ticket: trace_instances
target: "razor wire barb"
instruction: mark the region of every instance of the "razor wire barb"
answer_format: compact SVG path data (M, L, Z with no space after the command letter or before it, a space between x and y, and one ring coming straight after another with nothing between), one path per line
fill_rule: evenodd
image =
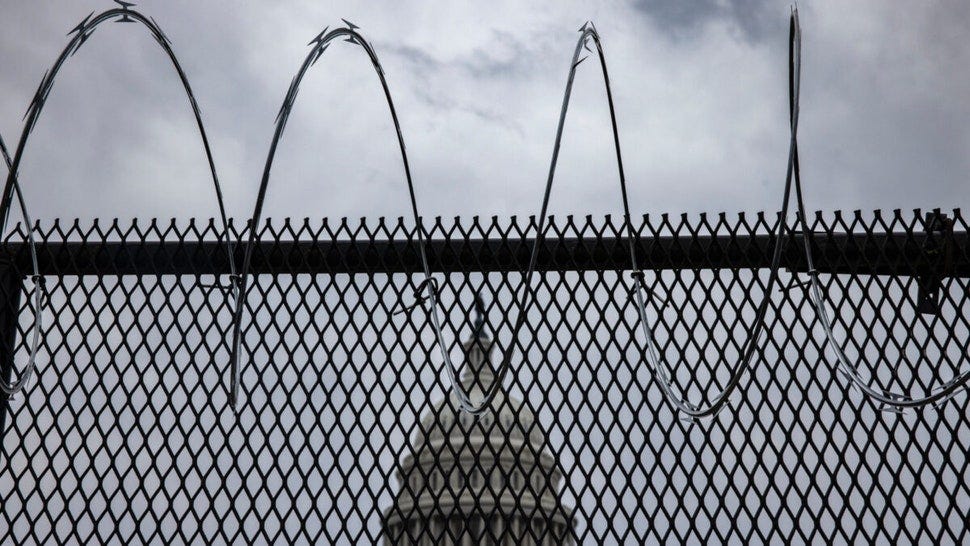
M229 232L229 222L213 156L198 104L187 77L171 47L169 39L154 20L133 9L133 3L115 0L120 7L107 10L96 15L93 11L68 33L72 38L56 59L53 66L46 71L24 116L25 124L12 160L4 147L3 153L8 169L8 174L0 209L0 231L4 231L9 217L12 197L16 194L26 223L34 267L34 280L40 289L35 296L36 306L34 337L28 367L19 381L13 386L0 384L0 389L9 394L22 389L34 367L41 328L41 294L43 287L43 279L38 273L36 251L33 241L32 227L17 175L30 136L39 119L54 84L55 78L66 61L80 50L100 24L113 20L119 23L141 23L165 52L177 73L190 104L198 127L212 180L224 232L219 236L225 238L226 250L230 266L230 295L238 291L238 277L235 272L233 244Z

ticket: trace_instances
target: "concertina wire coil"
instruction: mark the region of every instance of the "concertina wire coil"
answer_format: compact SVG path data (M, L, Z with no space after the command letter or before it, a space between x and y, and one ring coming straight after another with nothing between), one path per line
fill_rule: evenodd
M68 34L73 37L44 76L27 111L20 139L12 158L1 138L0 147L8 172L0 214L0 228L5 229L15 194L24 219L35 287L33 293L35 313L27 365L14 383L0 382L0 390L10 396L23 389L34 373L43 325L41 312L45 289L39 269L32 224L17 174L29 137L40 116L59 70L68 58L75 54L100 24L110 21L142 24L168 56L179 77L194 114L207 159L221 219L230 270L228 286L224 287L232 304L232 341L230 347L230 404L236 408L239 393L242 316L253 249L278 143L294 106L302 78L337 38L363 48L379 78L395 129L401 154L424 280L413 290L414 302L397 310L404 313L427 303L435 340L452 389L461 410L476 415L484 413L501 388L512 366L514 344L503 352L496 378L476 403L458 380L457 369L447 348L439 315L439 282L432 276L427 254L428 233L422 224L404 138L384 72L375 50L354 25L344 19L345 26L330 31L326 28L307 44L313 46L292 80L278 114L253 213L248 224L248 237L241 269L236 270L228 217L214 159L200 111L187 77L159 24L123 2L120 8L109 9L95 16L93 11ZM809 278L807 296L818 317L826 340L836 356L840 372L872 400L894 410L944 403L970 382L970 369L960 373L926 396L917 397L873 387L863 379L835 338L812 253L812 233L808 226L799 169L797 138L801 69L801 32L797 8L791 9L788 58L790 142L780 221L775 224L771 237L774 242L766 290L740 352L740 361L732 368L728 382L706 407L697 406L678 395L651 333L651 322L645 306L650 294L637 260L635 241L614 104L601 37L592 23L583 24L571 61L534 241L519 289L515 293L518 311L511 334L515 340L526 321L528 307L535 296L532 284L538 253L546 235L544 229L574 78L584 49L592 54L589 43L594 43L601 68L609 109L629 251L631 275L635 280L633 298L646 345L645 358L667 401L689 420L711 416L725 407L756 352L764 325L770 294L777 283L787 215L793 188Z

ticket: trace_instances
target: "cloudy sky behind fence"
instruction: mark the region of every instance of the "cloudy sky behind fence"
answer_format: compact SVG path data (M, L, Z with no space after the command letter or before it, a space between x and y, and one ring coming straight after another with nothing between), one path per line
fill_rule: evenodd
M346 17L361 27L381 58L400 114L422 209L426 216L535 214L541 197L570 57L582 22L593 20L603 37L615 95L634 212L778 211L786 164L788 3L763 0L622 3L556 2L554 7L523 7L520 2L358 4L314 1L278 3L154 1L139 4L169 35L203 110L231 215L244 220L251 212L277 109L312 37ZM809 207L827 210L961 206L966 203L970 107L969 6L952 0L930 4L820 0L803 4L804 54L801 149ZM166 58L142 27L107 24L65 65L26 153L20 176L35 218L209 217L217 212L201 144L187 101ZM279 153L264 217L408 215L400 155L378 81L360 48L337 42L306 78ZM798 315L812 313L788 290L775 335L786 342L777 351L813 389L812 428L786 429L790 414L739 417L771 419L774 428L731 429L740 446L782 438L794 447L778 458L804 456L827 476L845 476L857 458L880 460L877 472L855 474L855 484L908 468L910 458L925 472L889 491L858 487L830 498L808 497L812 515L865 501L885 517L888 502L907 506L945 505L939 476L963 462L939 457L921 464L925 443L912 442L912 428L869 409L889 445L873 441L843 401L840 383L829 381L833 362L818 363L817 330L807 351L798 339L811 334ZM109 0L8 2L0 7L0 130L9 145L18 141L22 116L41 77L67 42L65 34L91 11L115 7ZM584 64L577 79L551 211L557 214L619 213L620 202L604 88L595 62ZM54 410L65 400L36 390L19 423L30 432L9 469L34 464L49 497L76 487L66 467L137 466L121 449L121 430L115 427L93 462L72 459L60 443L51 463L22 449L60 431L33 426L55 421L82 430L91 423ZM574 419L592 420L592 411L554 412L559 401L533 385L530 393L571 477L567 502L575 507L595 500L580 474L621 482L628 478L609 456L592 456L597 435L562 434ZM252 317L278 340L316 349L339 341L333 326L345 324L350 314L326 314L323 334L304 333L307 322L320 319L304 294L274 291ZM364 447L363 418L394 423L391 440L403 438L418 410L379 402L380 412L366 411L364 388L357 388L346 403L328 400L331 422L357 423L352 434L331 437L326 445ZM570 348L559 360L575 362L573 390L591 411L596 396L614 397L638 376L618 382L597 358L626 361L618 351ZM565 314L533 318L572 326L549 334L569 339L585 332L583 312L602 322L588 335L613 336L623 318L578 305L584 298L613 297L608 291L583 286L576 275ZM391 497L384 473L370 473L365 481L334 479L332 487L378 501L365 518L373 533ZM40 369L41 381L58 384L78 356L104 363L118 351L62 350ZM239 436L192 435L201 469L225 463ZM711 448L683 461L665 452L627 463L632 468L718 468ZM873 314L897 309L913 284L842 291L875 301ZM935 426L938 412L919 439L956 456L967 429ZM255 350L244 384L290 380L292 367L269 368L270 354ZM139 291L132 297L105 285L122 310L105 339L127 349L126 308L141 309ZM690 296L705 317L733 293L716 290L720 277L707 277ZM744 501L771 509L755 517L771 526L787 504L742 482ZM395 467L402 447L352 460L349 450L325 462ZM719 343L704 346L709 356L728 343L727 328L681 328L674 334ZM100 310L102 294L71 290L75 279L54 288L54 308L71 298ZM934 337L948 341L944 355L966 346L967 329L941 320ZM213 427L222 419L249 428L258 420L228 414L178 417L193 426ZM137 315L157 329L166 326L169 295L151 290L146 297L162 316ZM118 404L148 398L115 389L111 397L71 398L74 404ZM438 365L423 362L417 349L414 384L443 380ZM199 382L224 383L225 357L214 352ZM757 365L756 381L789 385L786 367ZM168 329L179 364L198 334ZM392 320L378 309L351 342L371 335ZM191 487L235 490L244 480L233 474L227 482L192 481ZM72 343L102 347L93 328L70 332ZM140 364L161 338L153 329L130 361ZM721 500L737 484L717 476L706 493ZM849 333L870 341L884 332L852 321ZM154 371L147 376L121 360L130 381L155 385ZM88 325L87 315L66 311L55 316L63 325ZM675 472L631 474L639 489L651 478L661 484ZM294 315L274 312L281 297L304 301ZM201 310L193 328L210 325L199 291L189 293ZM163 451L157 466L194 468ZM909 509L899 521L941 526ZM251 522L270 504L261 496L255 509L240 507ZM963 285L953 284L954 314L965 305ZM925 339L922 329L905 338L904 354ZM889 374L893 352L868 363ZM635 436L620 443L625 453L649 439ZM848 425L833 441L831 431L843 411ZM142 447L143 429L134 426L125 438ZM532 371L551 373L535 348ZM393 361L393 351L378 348L375 363ZM737 505L721 519L745 523ZM185 379L172 368L159 379L178 383ZM93 367L76 381L102 382ZM98 514L107 503L98 497L85 508ZM315 488L317 460L304 459ZM829 439L825 453L812 449L816 437ZM786 475L771 459L753 463ZM598 414L607 424L629 416ZM297 402L291 415L312 415ZM28 480L18 487L42 497ZM355 368L347 367L347 382L356 384ZM702 442L697 428L684 441ZM271 319L282 324L278 332L264 325ZM790 408L806 408L799 393ZM35 521L20 514L20 530ZM109 479L103 490L124 490ZM374 309L374 289L363 296ZM238 468L254 466L244 454ZM351 514L350 528L366 515ZM792 480L811 484L804 472ZM128 511L144 510L139 498ZM658 419L677 418L665 409ZM385 446L377 434L367 440Z
M576 30L589 18L602 34L612 79L634 213L779 210L787 153L787 37L789 6L785 2L708 0L703 2L556 3L554 7L526 7L516 2L357 5L337 2L268 3L144 1L137 8L155 18L173 42L203 110L231 215L244 220L250 215L277 110L312 37L344 17L360 26L382 60L401 119L424 216L535 214L538 210ZM965 204L970 143L970 49L965 48L970 6L956 1L922 4L816 1L801 6L804 41L801 153L810 209L949 207ZM21 175L35 217L211 217L216 211L200 140L175 73L145 29L132 25L105 25L63 69L26 152ZM340 42L331 47L305 80L276 161L265 214L272 217L407 216L402 165L378 81L360 48ZM91 11L114 7L112 2L5 2L0 20L0 134L13 146L22 128L22 116L42 76L69 39L64 35ZM551 211L556 214L619 213L620 203L604 88L595 62L581 66L569 118Z

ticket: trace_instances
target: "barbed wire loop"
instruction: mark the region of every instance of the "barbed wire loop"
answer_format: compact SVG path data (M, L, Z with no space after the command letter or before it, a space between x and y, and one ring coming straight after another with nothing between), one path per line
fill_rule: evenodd
M202 114L187 77L171 47L171 42L154 20L133 9L134 3L114 0L120 7L107 10L96 15L92 12L87 16L67 34L71 39L56 59L53 66L45 72L24 116L24 124L19 141L12 158L3 146L3 155L8 168L8 174L0 207L0 233L5 232L14 195L18 199L27 230L34 271L32 279L41 279L33 236L33 229L18 179L18 171L31 134L38 121L53 87L55 79L65 62L77 52L101 24L111 21L123 23L141 23L165 52L177 73L190 104L198 127L209 169L223 226L223 232L219 237L225 239L227 258L232 277L236 276L234 253L228 218L211 148L202 118ZM42 316L40 290L35 297L35 318L29 363L22 378L12 385L0 384L0 390L9 394L21 390L35 367L36 358L39 347ZM238 297L233 297L231 301L238 301Z

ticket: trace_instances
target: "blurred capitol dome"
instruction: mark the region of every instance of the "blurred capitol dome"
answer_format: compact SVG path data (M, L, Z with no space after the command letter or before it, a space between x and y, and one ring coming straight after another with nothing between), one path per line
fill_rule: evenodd
M454 392L433 404L423 415L413 442L416 450L405 455L396 477L400 486L394 502L384 514L385 545L410 544L516 544L545 545L572 544L572 511L557 498L562 478L532 411L521 400L508 396L500 389L492 401L490 410L477 417L461 410ZM478 314L473 335L464 343L465 365L460 381L473 400L482 400L483 392L496 380L489 359L494 342L483 332L483 307L477 299Z

